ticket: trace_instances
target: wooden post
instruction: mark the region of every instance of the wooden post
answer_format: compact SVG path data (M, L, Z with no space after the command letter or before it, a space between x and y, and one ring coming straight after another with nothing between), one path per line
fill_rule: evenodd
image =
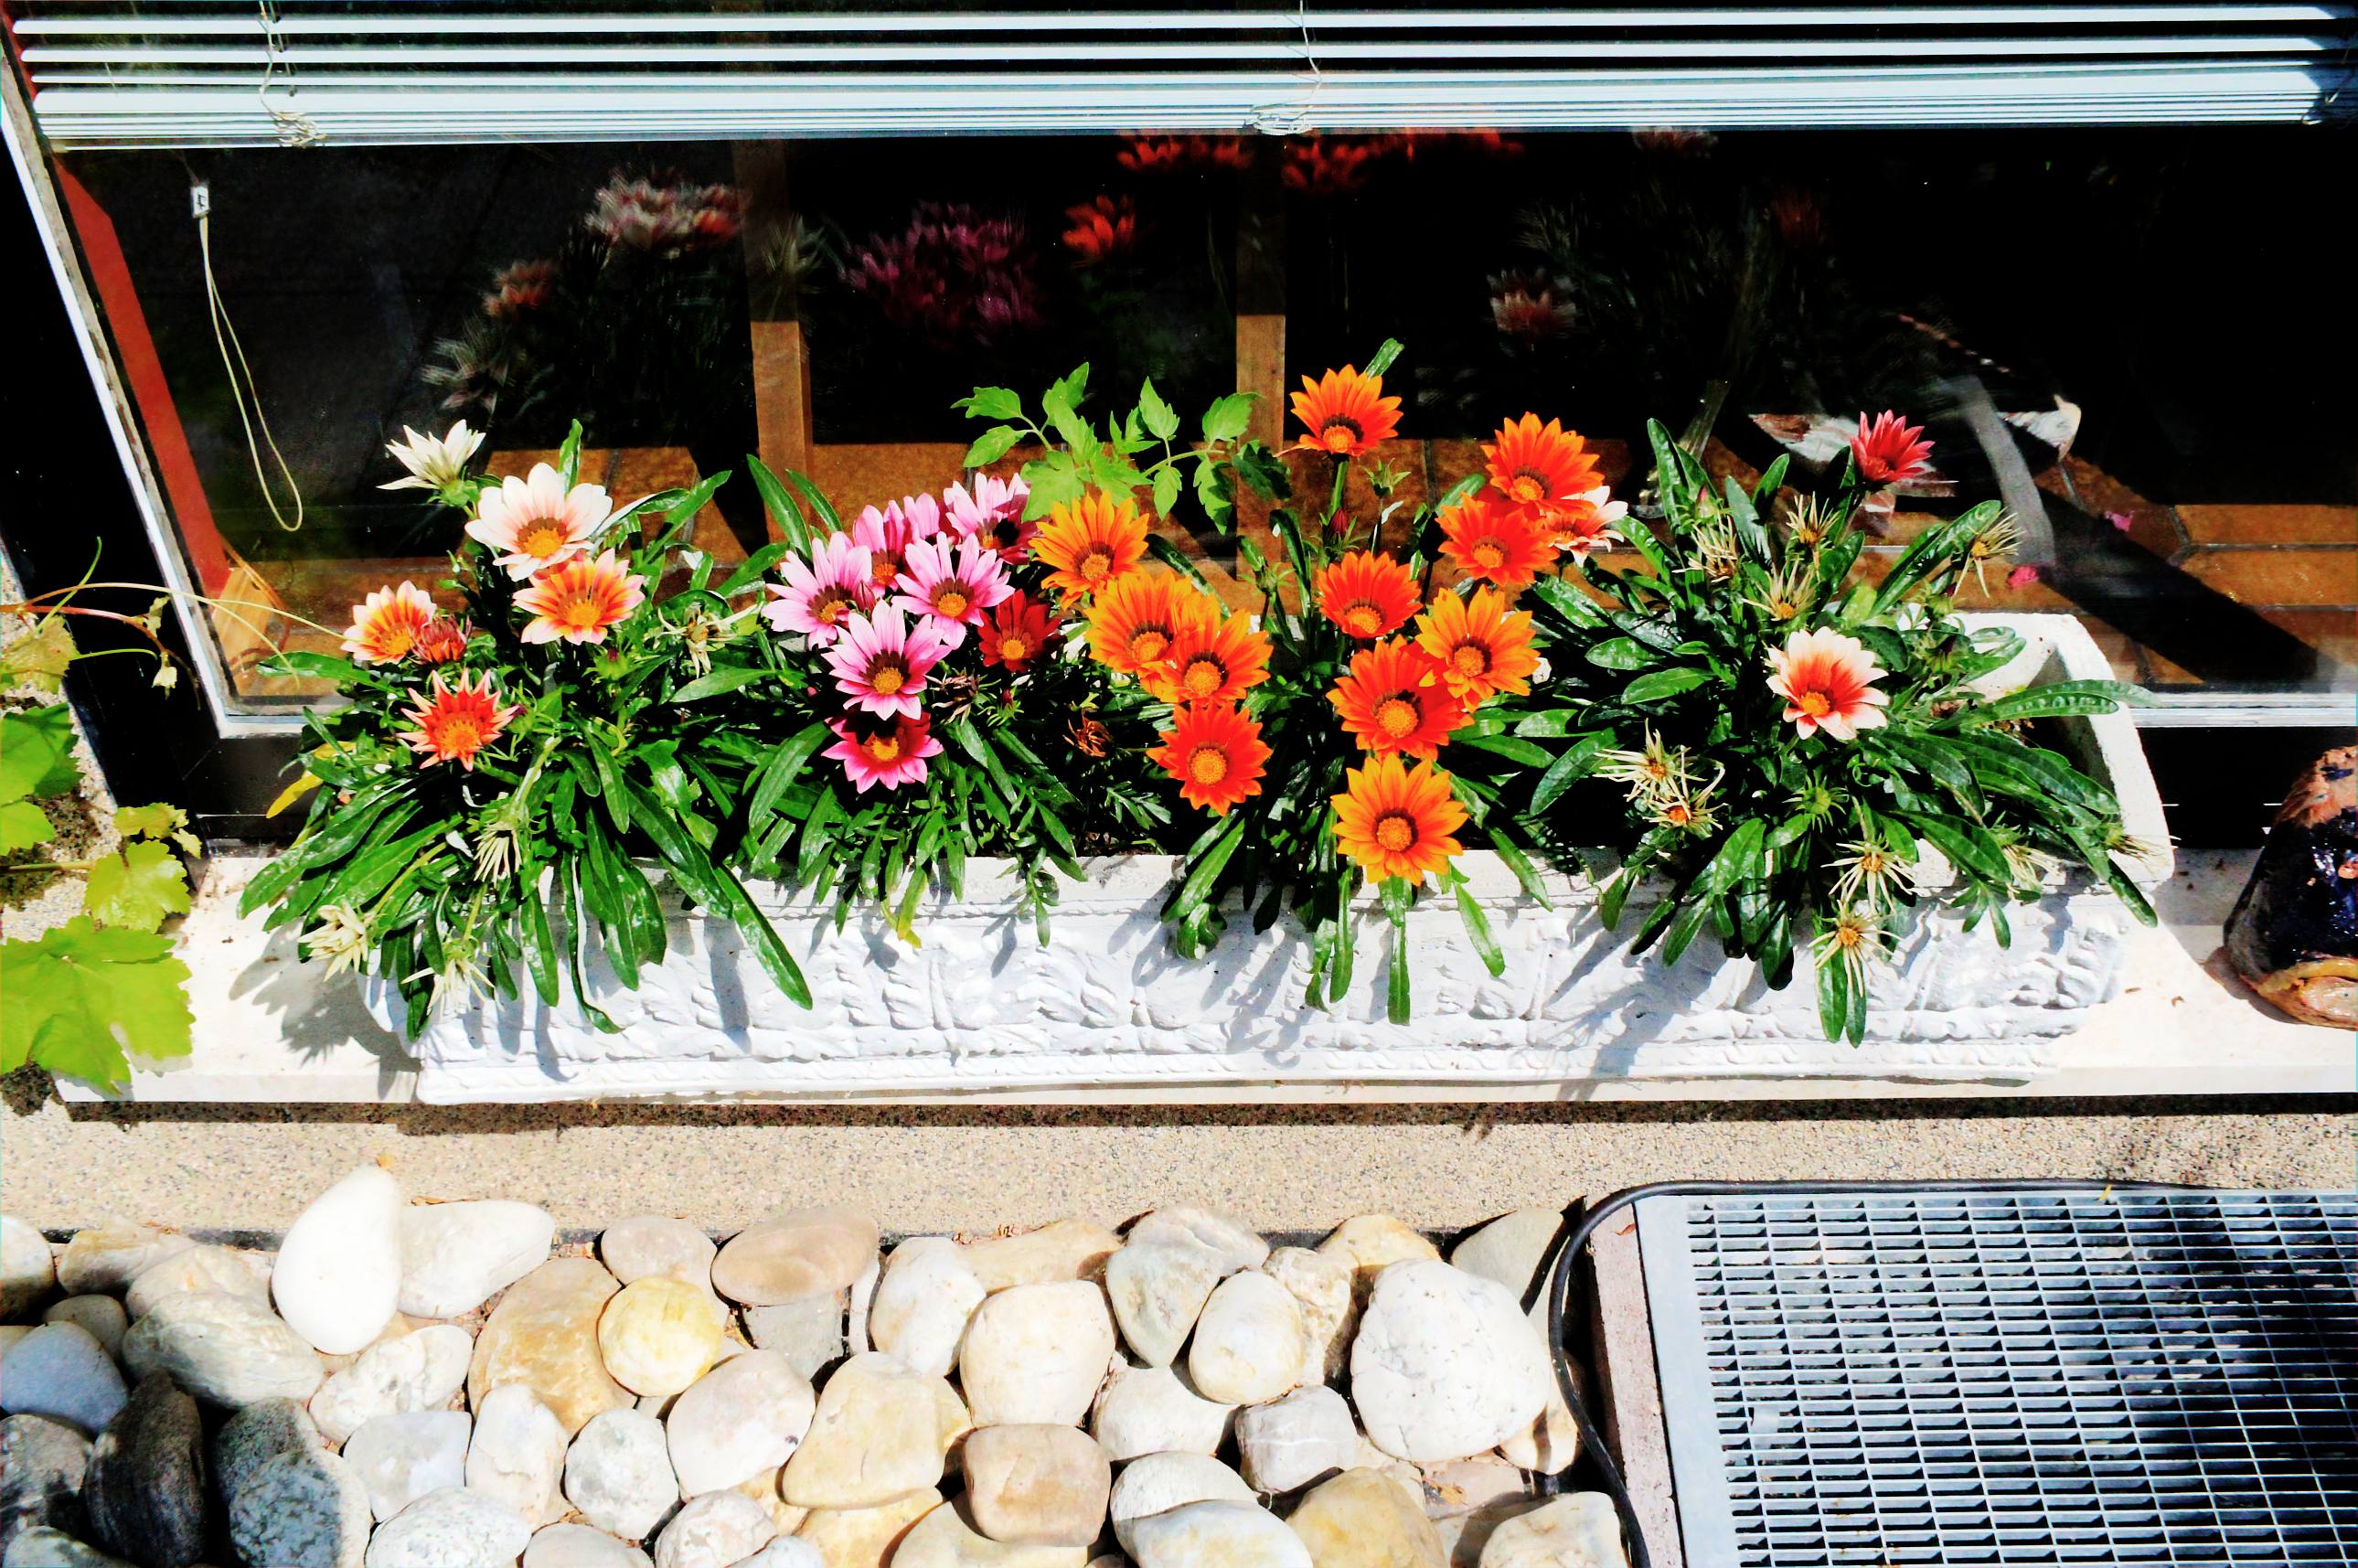
M749 312L758 454L772 470L795 469L807 473L812 466L815 439L808 352L796 299L771 276L765 261L790 233L792 213L787 187L787 146L780 140L736 142L733 151L738 184L745 203L742 242L748 268Z

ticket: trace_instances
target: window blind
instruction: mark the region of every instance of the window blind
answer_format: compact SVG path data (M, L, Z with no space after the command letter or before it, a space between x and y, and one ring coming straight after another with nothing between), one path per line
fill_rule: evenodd
M1500 129L1974 124L2315 120L2349 112L2358 6L2347 4L1974 5L1912 7L1358 8L1282 5L1202 11L931 7L838 11L808 6L462 6L280 0L275 9L222 0L23 0L11 25L39 128L57 148L227 146L293 141L362 144L1025 131L1350 131L1480 126Z

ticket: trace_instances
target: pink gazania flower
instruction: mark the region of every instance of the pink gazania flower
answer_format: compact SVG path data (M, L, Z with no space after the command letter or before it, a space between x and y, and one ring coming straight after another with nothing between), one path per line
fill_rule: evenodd
M438 670L432 677L430 693L420 696L404 713L418 726L399 737L428 764L456 762L471 772L477 753L495 741L523 709L521 705L501 706L488 672L473 678L461 672L456 687L447 686Z
M839 740L821 754L841 762L860 794L878 785L890 789L923 782L928 773L928 759L944 752L942 741L932 736L926 718L898 716L880 719L857 714L827 722Z
M629 574L620 557L611 549L596 557L576 557L542 571L514 599L516 607L534 616L519 635L525 643L604 643L608 631L644 602L644 578Z
M1608 487L1600 486L1585 492L1548 514L1547 523L1557 548L1584 561L1595 552L1623 537L1620 528L1628 514L1627 503L1610 498Z
M976 539L956 544L945 536L914 543L908 551L908 568L897 582L899 592L892 603L913 614L931 618L931 623L951 649L962 644L968 626L979 626L986 613L1014 592L1004 561L987 545Z
M1843 742L1854 740L1858 730L1883 727L1887 695L1872 685L1885 674L1871 653L1857 639L1828 629L1793 633L1782 650L1771 649L1767 655L1772 670L1767 685L1788 703L1780 717L1794 723L1800 737L1808 738L1822 729Z
M410 655L421 633L437 618L436 605L426 592L406 579L395 588L383 588L366 596L352 611L352 622L341 645L362 664L390 664Z
M918 717L927 673L957 643L946 640L937 622L928 618L910 627L901 608L888 603L870 615L853 615L845 621L842 634L824 654L840 690L854 706L871 714Z
M1858 432L1852 438L1851 449L1859 475L1870 484L1884 489L1929 474L1931 444L1922 439L1923 427L1906 425L1895 412L1887 410L1870 422L1863 411L1858 417Z
M485 487L478 501L478 515L465 525L465 533L494 550L497 563L517 581L583 552L611 514L611 501L602 486L583 483L568 490L557 470L544 462L534 466L527 479L507 476L497 488Z
M887 504L881 512L874 506L866 507L854 522L850 532L853 542L869 551L872 581L880 593L891 591L907 568L907 554L910 545L939 535L942 525L940 505L932 495L913 495Z
M801 633L817 648L833 644L849 616L870 611L881 596L872 579L870 554L847 534L836 533L816 542L807 559L789 556L779 570L784 583L768 585L772 600L762 611L773 629L781 633Z
M1022 518L1029 494L1028 484L1021 476L1005 481L987 473L976 473L971 492L961 483L953 483L942 495L949 530L960 537L979 537L991 546L1010 566L1020 565L1027 558L1029 542L1039 532L1037 524Z
M2005 583L2009 589L2021 589L2037 584L2040 579L2039 568L2036 565L2023 564L2016 567L2006 575Z

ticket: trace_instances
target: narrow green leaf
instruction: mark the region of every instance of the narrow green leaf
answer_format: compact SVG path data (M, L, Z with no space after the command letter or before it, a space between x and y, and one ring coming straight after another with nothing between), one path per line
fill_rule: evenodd
M1148 551L1159 561L1208 589L1209 585L1197 566L1174 541L1158 534L1150 534L1147 538ZM1164 474L1175 474L1176 470L1165 470Z
M1376 377L1384 374L1397 360L1404 348L1399 340L1387 338L1379 347L1361 373L1370 377Z
M1468 888L1461 882L1455 891L1462 922L1469 940L1490 975L1495 978L1504 975L1505 957L1492 932L1486 914Z
M1688 666L1681 666L1644 675L1630 682L1622 691L1620 700L1626 704L1636 705L1678 695L1706 684L1713 678L1708 670Z
M817 721L769 750L759 769L748 809L748 831L758 835L774 815L790 787L796 782L806 762L833 738L833 731L824 721Z
M770 677L774 673L764 667L740 667L716 668L674 690L670 699L675 705L683 705L742 688Z
M1530 767L1547 768L1557 760L1545 749L1531 741L1507 735L1485 735L1461 732L1451 737L1451 744L1465 746L1498 754Z
M1574 784L1591 774L1598 759L1614 737L1608 731L1588 733L1552 762L1534 786L1530 809L1534 814L1545 811Z
M757 456L748 454L745 460L749 472L772 522L787 544L797 551L807 551L812 542L810 527L802 511L784 484Z
M1625 636L1608 639L1594 643L1585 650L1583 655L1587 662L1604 668L1624 671L1646 669L1663 661L1661 654L1633 638Z

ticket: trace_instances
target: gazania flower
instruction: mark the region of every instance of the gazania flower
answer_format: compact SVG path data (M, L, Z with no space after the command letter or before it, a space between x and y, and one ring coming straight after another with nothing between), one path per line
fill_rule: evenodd
M971 492L962 483L954 483L944 492L942 500L948 530L961 538L979 537L994 548L1010 566L1021 565L1026 557L1028 545L1039 529L1022 518L1029 493L1028 483L1020 477L1005 481L986 473L976 473Z
M1428 762L1407 769L1396 752L1370 757L1364 766L1347 772L1347 791L1331 798L1336 816L1334 829L1338 848L1374 881L1398 877L1414 883L1444 870L1463 847L1453 836L1468 816L1453 795L1451 775Z
M378 485L381 490L419 489L438 492L464 481L468 463L485 438L485 432L471 430L461 418L441 438L422 435L412 427L404 426L405 441L386 444L386 451L408 471L404 478Z
M1442 511L1440 521L1444 535L1440 552L1466 574L1489 580L1507 589L1518 589L1529 584L1550 558L1551 547L1533 513L1525 507L1502 505L1486 491Z
M1880 907L1894 899L1913 896L1917 887L1915 871L1862 824L1859 836L1840 845L1844 853L1833 863L1840 873L1833 889L1833 899L1846 905L1864 903L1870 908Z
M409 655L419 635L437 616L434 602L426 592L406 580L395 588L383 588L370 594L352 610L353 620L341 643L343 649L363 664L390 664Z
M1547 506L1574 500L1599 485L1596 460L1578 433L1564 430L1557 419L1541 426L1535 414L1528 413L1520 419L1505 422L1493 441L1481 444L1492 484L1517 504Z
M1851 449L1859 475L1873 486L1886 488L1915 479L1930 471L1931 443L1921 439L1923 427L1906 425L1895 412L1887 410L1870 421L1863 412L1859 415L1858 428L1852 440Z
M930 495L914 495L890 503L882 511L870 505L855 519L851 531L852 541L869 552L872 583L880 593L892 591L907 568L909 546L918 541L931 538L942 531L940 504Z
M1433 759L1448 735L1467 720L1466 699L1442 680L1440 663L1422 647L1405 639L1389 639L1355 654L1348 668L1328 694L1345 729L1363 750L1379 753L1401 752L1425 760Z
M1554 547L1585 561L1593 553L1623 537L1619 528L1627 518L1627 503L1610 498L1607 488L1600 485L1560 505L1548 508L1545 520Z
M1094 598L1088 618L1088 643L1096 660L1116 673L1141 674L1156 670L1182 630L1214 616L1211 600L1184 585L1174 572L1142 568L1118 579Z
M1883 932L1872 910L1852 905L1832 918L1820 917L1819 928L1812 943L1814 957L1820 964L1839 964L1849 971L1855 985L1864 977L1868 960L1882 947Z
M1177 629L1160 666L1141 672L1148 691L1162 700L1177 704L1235 702L1249 688L1267 680L1270 646L1265 636L1251 628L1243 615L1217 618L1208 614L1195 618Z
M1113 497L1093 491L1068 503L1058 503L1052 509L1048 522L1030 544L1033 557L1051 568L1046 586L1067 597L1087 597L1134 568L1145 554L1148 523L1128 497Z
M420 629L416 637L412 652L420 664L431 666L453 662L463 656L472 630L465 619L438 617Z
M1073 254L1076 266L1089 266L1127 254L1136 247L1141 231L1132 199L1101 194L1089 202L1066 208L1065 214L1072 225L1060 235L1063 245Z
M1382 396L1381 377L1362 374L1350 365L1338 372L1330 370L1319 380L1303 377L1303 390L1292 395L1292 410L1307 430L1303 446L1341 457L1357 457L1396 434L1400 398Z
M429 693L421 696L404 712L417 727L400 736L427 764L454 762L471 772L477 753L496 740L522 709L521 705L501 706L488 673L475 676L473 685L463 672L455 687L446 686L442 674L434 674Z
M892 602L911 613L929 617L946 647L954 648L963 642L967 627L979 625L986 612L1014 592L1003 562L995 550L977 540L956 544L946 536L913 543L908 549L907 567L896 584L900 591Z
M857 713L827 723L839 739L821 754L841 762L860 794L878 785L890 789L925 780L929 759L944 752L941 741L930 734L929 721L922 716L892 716L879 718Z
M1822 729L1838 741L1851 741L1858 730L1883 727L1887 695L1872 685L1885 674L1869 650L1857 639L1829 629L1792 633L1783 649L1769 649L1769 688L1787 701L1781 717L1795 723L1799 735L1806 739Z
M1470 708L1500 693L1520 695L1529 692L1529 678L1538 667L1538 657L1531 645L1531 616L1510 611L1505 593L1485 586L1466 599L1454 592L1441 592L1417 624L1417 644L1435 662L1443 683Z
M1163 744L1147 754L1179 783L1182 800L1221 816L1241 800L1259 793L1265 763L1272 752L1260 738L1260 725L1242 716L1232 704L1206 704L1179 709L1172 727L1160 732Z
M986 665L1020 674L1052 652L1061 643L1061 634L1048 609L1019 592L1012 593L994 609L978 634L981 657Z
M1421 598L1413 574L1391 556L1354 550L1318 572L1315 581L1316 600L1325 617L1353 637L1370 640L1389 634L1406 622L1418 610Z
M790 555L779 568L783 583L767 585L771 599L762 612L774 632L805 635L815 647L827 647L836 641L847 618L871 610L881 595L873 579L870 553L849 534L836 532L816 542L806 558Z
M873 714L918 717L927 673L954 645L932 619L923 619L912 629L899 607L888 604L871 614L848 617L841 636L825 655L840 691L858 708Z
M465 525L465 533L494 550L497 563L517 581L581 553L608 519L611 506L606 490L595 484L575 484L568 492L557 470L546 463L535 465L526 480L507 476L496 489L485 488L478 501L478 515Z
M644 600L644 578L629 574L617 553L610 549L594 557L579 557L561 563L537 575L527 588L515 595L514 604L534 617L519 635L526 643L565 642L578 643L603 643L609 629L624 619Z

